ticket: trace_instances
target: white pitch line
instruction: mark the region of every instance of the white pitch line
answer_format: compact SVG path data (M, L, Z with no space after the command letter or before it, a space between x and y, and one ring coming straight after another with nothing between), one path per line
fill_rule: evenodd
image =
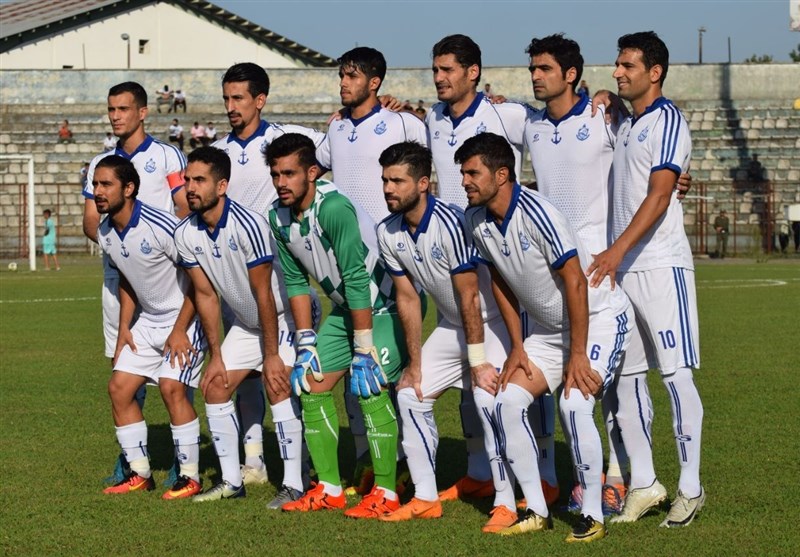
M0 304L12 304L35 303L67 302L92 301L99 300L99 297L95 296L96 297L85 297L63 298L45 298L31 299L9 300L0 300Z
M770 287L787 285L787 280L771 279L721 279L717 280L713 280L697 281L697 288L708 289L743 288ZM706 283L724 283L726 284L710 285Z

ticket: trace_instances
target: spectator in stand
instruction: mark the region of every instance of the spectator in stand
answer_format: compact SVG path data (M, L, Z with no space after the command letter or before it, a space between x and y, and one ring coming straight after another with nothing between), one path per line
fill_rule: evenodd
M172 120L172 123L169 127L168 131L169 141L173 143L177 144L182 153L184 149L184 143L183 130L182 126L180 126L177 118Z
M174 102L172 107L177 114L179 106L183 108L183 113L186 113L187 108L186 101L186 97L185 93L183 93L181 89L176 89L174 96Z
M407 112L414 112L414 108L409 99L405 100L402 107L402 111Z
M88 172L90 164L89 162L84 161L83 165L79 173L79 177L82 188L86 188L87 182Z
M490 100L494 99L495 94L491 88L491 84L487 83L486 83L484 87L483 95Z
M419 101L418 99L418 104L414 111L417 116L424 120L427 112L424 106L424 101L420 99Z
M69 127L69 122L65 119L62 123L58 131L58 139L59 143L74 143L73 134Z
M579 95L583 95L589 97L590 95L590 91L587 83L585 80L581 80L580 85L577 91Z
M50 271L50 265L49 256L52 255L54 264L57 271L61 270L56 253L56 228L49 209L45 209L43 212L43 216L45 220L44 225L44 232L42 242L45 270Z
M196 121L195 121L190 131L190 147L194 149L200 146L203 146L207 144L206 132L205 128Z
M213 123L209 121L206 126L205 130L206 140L204 145L209 145L215 141L217 137L217 132L215 128Z
M172 111L174 94L169 88L169 86L165 84L163 90L156 91L157 112L161 114L161 107L166 104L168 108L168 113Z
M716 232L716 255L720 258L725 258L727 250L727 246L729 231L729 219L725 210L721 210L719 215L715 218L713 226Z
M107 152L112 151L116 148L117 144L117 140L111 132L107 132L105 137L103 141L103 153Z
M789 222L785 219L779 219L776 224L776 229L780 251L780 252L785 254L789 245L791 230Z

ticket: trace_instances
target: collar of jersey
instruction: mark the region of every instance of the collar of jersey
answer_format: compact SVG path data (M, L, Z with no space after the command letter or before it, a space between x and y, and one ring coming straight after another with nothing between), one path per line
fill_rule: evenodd
M150 146L154 140L151 135L146 135L144 141L129 155L119 146L119 142L114 154L121 156L126 159L130 160L139 153L147 150Z
M465 119L474 115L484 98L483 92L478 92L474 100L467 109L460 117L456 118L451 117L449 109L449 105L446 105L443 110L444 115L450 118L454 129Z
M134 228L138 225L142 204L140 200L136 200L128 223L122 231L118 233L120 240L124 241L126 235L130 229Z
M423 215L421 220L414 233L409 235L415 243L421 234L426 232L437 201L435 197L429 192L427 194L427 205L425 213ZM408 225L404 217L401 221L401 230L408 233Z
M244 148L255 138L263 136L268 126L269 125L267 121L262 119L258 128L254 133L245 140L240 139L232 130L228 136L228 143L234 142L238 144L240 147Z
M631 115L631 126L644 116L660 108L666 104L668 104L672 101L662 96L656 99L653 103L646 108L642 114L638 117Z
M543 111L545 115L544 117L556 127L564 121L573 116L577 116L583 113L589 101L588 96L581 94L576 104L572 107L570 111L558 120L553 120L549 115L546 109Z
M381 104L379 103L372 108L369 113L361 118L357 119L352 118L351 113L351 109L347 108L345 112L345 118L350 120L354 127L357 127L361 123L380 111L382 108Z
M494 223L498 228L501 234L505 236L509 223L518 203L521 192L521 187L519 183L515 183L512 190L512 198L508 209L504 217L501 225L498 225L487 208L486 211L486 223Z
M216 240L219 234L220 230L226 226L231 203L231 199L226 196L224 200L224 207L220 218L213 232L208 232L208 227L204 220L198 216L198 229L207 233L211 240Z

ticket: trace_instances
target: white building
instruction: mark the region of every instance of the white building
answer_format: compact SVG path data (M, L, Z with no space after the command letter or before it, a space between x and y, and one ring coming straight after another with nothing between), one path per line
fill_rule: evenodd
M165 69L226 68L236 61L250 61L267 68L335 67L335 60L205 1L197 0L19 0L14 2L0 4L0 69Z

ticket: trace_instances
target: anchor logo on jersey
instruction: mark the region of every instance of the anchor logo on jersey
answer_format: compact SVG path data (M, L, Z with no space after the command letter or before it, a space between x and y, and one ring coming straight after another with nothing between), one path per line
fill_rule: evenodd
M551 138L551 142L556 145L560 143L562 140L557 129L553 132L553 137Z
M482 237L487 238L491 237L492 234L490 229L486 226L482 229L481 233Z
M387 126L384 121L381 121L374 129L374 133L377 135L381 135L386 132L387 128Z
M238 247L234 239L232 238L231 237L228 241L228 244L230 249L235 252L238 251Z
M404 243L402 242L398 242L396 246L398 253L404 252L406 251L406 247Z
M144 167L145 171L149 173L153 173L156 169L156 165L155 161L151 157L147 162Z
M584 141L589 138L590 134L587 124L583 124L579 130L576 135L576 138L580 141Z
M511 253L511 251L508 245L507 240L504 239L503 244L501 251L504 256L509 257Z
M424 260L423 259L418 249L418 248L415 247L415 251L413 256L414 260L418 262L422 262Z
M640 143L644 141L646 139L649 132L649 126L640 132L640 133L637 138Z
M486 128L487 129L483 122L482 122L477 126L475 135L477 135L486 132Z
M444 256L443 252L439 246L435 243L434 244L431 249L431 256L436 260L441 260Z
M454 131L450 133L452 134L448 140L448 143L451 147L456 145L457 143L457 139L456 139Z
M345 123L340 123L337 129L337 131L343 131L345 127Z
M219 248L215 243L212 250L212 256L219 259L220 257L221 259L221 253Z
M304 246L307 251L312 251L312 245L309 238L305 238L304 242Z
M530 242L526 235L520 231L519 235L519 239L522 251L526 251L531 248L530 247Z
M629 142L630 136L630 132L631 130L629 129L625 139L623 142L624 146L626 146L627 147Z
M349 137L347 138L349 142L353 143L354 142L357 140L356 130L357 129L353 128Z
M244 165L248 163L249 162L249 158L247 156L246 152L243 150L240 155L237 161L240 165Z
M123 257L128 258L130 254L127 250L124 244L121 247L121 252L120 252Z
M140 245L140 250L143 254L147 255L151 253L152 252L152 248L145 238L143 239Z

